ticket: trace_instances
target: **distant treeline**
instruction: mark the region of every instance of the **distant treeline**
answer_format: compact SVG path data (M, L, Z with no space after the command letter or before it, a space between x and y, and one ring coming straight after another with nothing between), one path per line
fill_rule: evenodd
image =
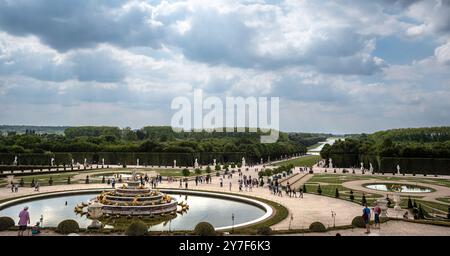
M0 134L21 134L28 133L49 134L63 134L65 130L66 129L70 127L66 126L38 126L16 125L0 125Z
M359 167L362 161L368 168L369 162L373 164L376 170L387 172L396 171L397 164L404 167L405 172L427 172L450 173L450 127L436 127L432 128L419 128L397 129L377 132L369 135L363 135L344 140L338 140L333 146L325 145L321 152L321 156L326 159L332 158L334 166L339 167Z
M265 144L260 143L261 132L194 132L190 131L174 132L171 127L164 126L158 127L144 127L135 131L129 128L121 129L117 127L102 127L86 126L84 127L70 127L65 129L63 134L42 134L29 130L22 134L14 133L0 136L0 152L5 155L4 161L10 161L11 155L18 154L24 156L28 154L41 154L45 160L53 153L69 153L78 157L81 153L89 152L89 158L96 162L103 157L98 154L129 153L154 153L148 159L154 159L157 154L159 159L165 158L160 154L185 154L189 155L184 162L189 162L198 154L207 153L211 155L222 154L227 154L225 161L236 158L236 153L246 157L249 162L259 162L262 157L265 161L269 158L273 160L289 155L306 153L306 147L326 139L325 135L303 134L289 134L281 132L277 143ZM120 159L120 157L108 155L107 159ZM38 163L44 161L33 158L28 164L32 164L35 159ZM165 163L169 160L154 160L159 163ZM210 156L204 156L205 162L210 160ZM133 157L126 156L128 162ZM66 154L63 158L70 158Z

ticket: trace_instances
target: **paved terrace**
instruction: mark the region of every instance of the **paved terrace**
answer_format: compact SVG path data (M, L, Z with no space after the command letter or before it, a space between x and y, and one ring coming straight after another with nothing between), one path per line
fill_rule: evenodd
M309 194L305 194L303 198L292 198L285 196L281 197L271 194L267 187L254 188L250 191L239 192L238 180L239 178L236 172L231 179L224 178L224 187L219 186L220 178L213 175L211 184L199 183L196 187L194 181L189 181L189 190L203 190L215 192L225 192L240 195L246 195L278 202L289 210L290 216L276 225L271 227L276 230L284 230L290 227L293 229L307 229L312 222L319 221L328 226L333 226L333 220L331 214L331 210L336 213L335 226L349 225L354 217L361 215L362 208L360 205L343 200L328 197ZM11 193L10 188L0 188L0 200L9 199L20 196L33 195L40 193L87 189L110 188L105 184L75 184L69 185L42 186L39 192L35 192L33 188L20 188L19 193ZM436 234L449 234L450 228L437 227L426 225L430 231L429 235ZM243 174L248 176L257 177L257 172L255 169L261 170L262 166L255 166L247 171L243 171ZM164 181L158 188L179 188L179 182L177 181L170 183ZM379 235L388 234L397 234L396 227L389 224L390 229ZM416 226L408 224L402 224L400 225L411 227L406 233L414 235ZM314 173L323 172L325 168L314 168ZM357 232L358 235L362 235L364 231L362 229L361 232ZM230 181L232 185L230 191L229 186ZM366 173L369 179L371 174ZM343 232L346 236L348 231ZM295 172L299 172L297 167ZM116 186L121 186L121 184L116 184ZM332 235L332 233L326 233L325 234ZM301 180L302 184L306 181ZM422 233L425 235L429 233Z

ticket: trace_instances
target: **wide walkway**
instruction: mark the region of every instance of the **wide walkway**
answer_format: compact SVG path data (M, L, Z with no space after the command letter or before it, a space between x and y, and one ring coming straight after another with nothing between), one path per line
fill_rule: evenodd
M319 221L327 226L338 225L349 225L354 216L359 216L362 209L359 205L342 200L309 194L305 194L303 198L291 198L284 195L281 197L271 194L267 187L261 188L255 188L251 191L244 192L239 192L238 180L239 178L236 172L231 179L224 178L224 186L220 188L219 181L219 177L212 177L212 184L199 184L196 187L194 181L189 181L189 189L196 190L203 190L219 192L227 192L236 194L247 195L266 199L277 202L284 206L289 210L290 216L281 222L271 227L277 230L290 228L297 229L308 228L312 222ZM50 192L99 188L108 188L107 184L75 184L69 185L42 186L39 192L35 192L33 188L20 188L19 193L11 193L10 188L0 188L0 200L16 197ZM161 188L179 188L179 182L169 183L165 181L158 186ZM257 172L251 168L249 171L243 171L243 174L248 176L257 177ZM337 214L334 221L332 217L332 210ZM230 192L229 185L230 181L232 185ZM120 187L120 184L115 185Z
M380 229L372 229L370 234L365 234L366 229L359 228L339 230L322 233L316 233L296 234L294 235L317 236L334 236L338 233L342 236L450 236L450 228L448 227L439 226L398 221L394 221L390 221L382 224Z

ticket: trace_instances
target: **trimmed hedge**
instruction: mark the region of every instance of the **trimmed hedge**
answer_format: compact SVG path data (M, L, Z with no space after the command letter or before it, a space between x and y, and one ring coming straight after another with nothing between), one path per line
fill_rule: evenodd
M125 233L128 236L144 236L148 231L147 225L143 222L141 221L138 221L131 223L126 230Z
M272 233L272 229L268 226L262 226L257 228L257 233L258 235L262 235L266 236L271 234Z
M8 230L10 228L16 225L15 224L15 223L13 219L9 217L0 217L0 231Z
M327 229L323 223L319 222L314 222L309 226L309 230L313 232L326 232L327 230Z
M76 233L80 231L79 225L76 221L71 219L67 219L59 223L57 228L57 232L60 233L65 234Z
M364 220L362 216L356 216L352 221L352 223L351 223L353 227L361 228L365 228L366 225L365 224Z
M196 225L194 230L194 234L200 236L215 236L216 234L216 232L214 228L210 223L206 222L201 222Z

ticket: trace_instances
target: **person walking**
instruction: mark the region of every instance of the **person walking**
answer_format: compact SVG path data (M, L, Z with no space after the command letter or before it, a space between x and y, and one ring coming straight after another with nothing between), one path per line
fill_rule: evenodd
M19 229L18 236L23 236L24 231L26 231L28 223L29 225L30 223L30 218L28 210L28 206L25 206L23 210L19 213Z
M366 230L365 234L370 234L370 224L371 212L369 208L368 209L367 204L364 205L363 213L363 217L362 215L365 224L366 226Z
M380 219L381 209L379 205L377 204L373 210L374 212L374 224L375 222L374 228L376 228L380 229Z

